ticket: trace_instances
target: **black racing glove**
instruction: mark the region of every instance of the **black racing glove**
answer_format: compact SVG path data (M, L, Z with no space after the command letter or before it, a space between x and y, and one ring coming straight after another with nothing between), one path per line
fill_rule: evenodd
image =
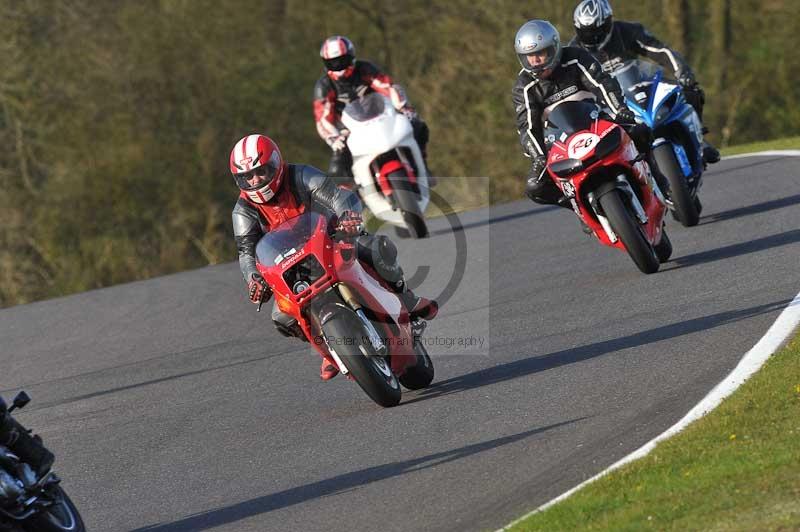
M678 82L681 87L686 88L695 88L698 84L695 78L693 72L688 71L681 74L678 78Z
M257 304L267 300L271 297L271 290L269 286L260 274L255 273L251 275L251 279L248 284L248 297L253 303Z
M624 107L616 114L615 121L619 124L636 124L636 116L628 107Z
M543 173L547 165L547 156L540 155L532 158L532 163L530 175L531 177L535 177L538 180Z

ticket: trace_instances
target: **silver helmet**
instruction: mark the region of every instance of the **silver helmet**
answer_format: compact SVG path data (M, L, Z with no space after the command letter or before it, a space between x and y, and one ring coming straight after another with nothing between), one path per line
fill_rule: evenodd
M577 36L578 41L588 48L594 50L603 47L610 37L613 24L613 14L611 6L607 0L582 0L574 10L573 21Z
M532 74L538 75L547 70L555 67L561 59L562 49L558 30L549 22L544 20L531 20L522 25L515 36L515 50L522 68Z

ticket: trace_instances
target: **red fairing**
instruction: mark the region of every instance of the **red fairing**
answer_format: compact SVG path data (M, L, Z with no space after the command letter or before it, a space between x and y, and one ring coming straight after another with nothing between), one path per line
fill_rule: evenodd
M336 365L325 343L316 340L321 332L304 311L312 301L340 283L344 284L354 292L361 305L375 316L374 325L383 328L382 335L388 340L386 344L389 350L392 371L398 377L417 362L413 348L413 339L408 312L398 298L370 268L358 261L353 241L334 241L328 233L328 220L323 216L319 216L314 234L303 247L276 264L257 264L257 268L272 289L279 309L295 318L312 346L327 360ZM293 266L313 255L324 270L324 274L306 289L296 295L283 276ZM286 221L278 230L291 230L300 218L293 218ZM397 327L390 327L388 322L393 322ZM305 216L317 216L315 212Z
M626 250L625 246L620 239L613 243L596 216L594 209L586 201L585 184L593 182L590 178L605 170L612 176L623 173L629 177L630 184L641 191L640 202L649 222L641 226L650 244L660 243L664 215L667 207L656 194L652 186L653 179L646 161L631 163L639 154L632 140L622 127L613 122L601 119L595 121L590 129L576 132L562 141L555 141L548 154L548 173L564 195L571 199L575 212L593 231L602 244ZM551 165L567 159L580 159L586 165L579 171L566 178L559 177L551 170ZM616 130L621 134L621 141L618 147L600 159L595 161L595 150L601 140Z
M395 159L388 161L382 165L379 172L378 181L379 186L384 196L390 196L393 192L393 188L388 178L391 173L400 170L404 170L408 181L412 184L416 185L417 181L417 177L411 167L402 163L401 161Z

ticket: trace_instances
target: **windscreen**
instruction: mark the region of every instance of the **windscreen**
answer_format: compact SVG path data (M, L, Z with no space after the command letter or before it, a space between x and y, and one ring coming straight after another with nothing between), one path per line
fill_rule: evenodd
M544 136L548 144L552 144L549 139L559 140L564 135L568 136L578 131L589 129L593 123L599 116L599 109L595 103L587 101L565 101L550 109L545 121Z
M344 113L354 120L359 122L363 122L379 116L384 112L385 106L385 101L383 96L377 93L373 92L361 98L348 103L344 109Z
M281 224L263 236L259 241L256 247L256 257L259 263L267 267L274 266L281 263L285 259L300 251L315 233L319 223L324 218L317 212L306 212Z
M618 82L626 98L642 106L648 97L653 79L661 69L653 63L636 60L632 60L626 62L614 71L611 74Z

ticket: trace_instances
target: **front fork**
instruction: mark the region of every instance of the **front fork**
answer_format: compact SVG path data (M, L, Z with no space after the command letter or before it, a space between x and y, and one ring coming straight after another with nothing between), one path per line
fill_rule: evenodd
M372 323L367 317L363 311L362 306L351 289L343 283L339 283L336 287L344 300L354 311L362 323L367 333L370 342L377 353L381 356L385 356L388 350L380 335Z
M641 203L625 175L621 174L617 176L612 188L623 192L639 223L643 225L647 223L649 219ZM596 191L591 191L588 195L589 202L598 220L612 243L616 243L619 239L617 235L613 230L606 216L601 211ZM654 191L663 204L663 197L660 190L655 182L651 179ZM601 189L601 195L610 191Z

